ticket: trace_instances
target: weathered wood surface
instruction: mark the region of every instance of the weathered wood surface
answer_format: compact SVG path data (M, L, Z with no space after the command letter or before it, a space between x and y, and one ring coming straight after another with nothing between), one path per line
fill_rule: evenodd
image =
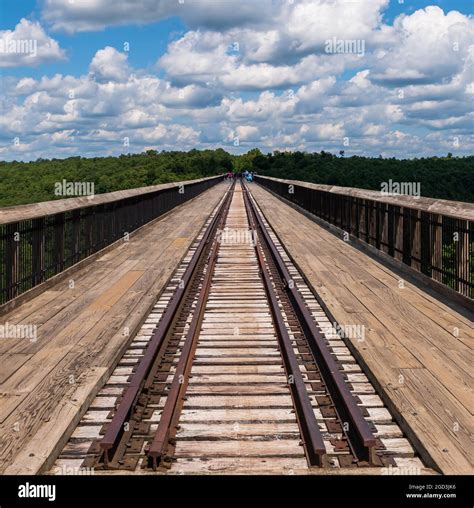
M37 340L33 342L26 339L1 339L0 345L0 473L6 471L32 473L38 470L49 454L55 452L60 436L72 430L82 407L90 401L90 394L96 392L113 369L127 344L155 303L156 299L222 195L226 187L222 184L208 191L157 222L145 228L129 241L106 253L91 265L74 274L74 288L70 289L69 280L62 282L2 317L0 323L37 325ZM89 373L95 371L100 373L92 384ZM29 456L30 452L35 454L34 460Z
M221 243L192 368L189 389L180 418L180 430L177 434L175 455L177 459L171 469L177 469L194 458L205 459L192 462L194 473L201 473L224 458L231 458L238 463L247 457L262 458L275 458L304 466L304 453L289 386L286 379L283 364L255 251L245 234L249 226L241 189L239 185L234 193L225 226L237 233L240 240L229 244ZM285 471L285 462L280 462L280 473Z
M364 326L365 333L364 340L349 339L352 350L382 390L384 401L399 417L399 422L410 438L422 445L421 450L425 459L435 464L440 471L447 474L473 473L472 457L474 453L472 441L474 401L472 390L472 347L474 335L474 314L446 301L444 297L435 298L407 281L400 282L400 277L389 269L335 236L278 199L259 186L252 186L252 191L268 220L309 282L319 293L339 324ZM352 373L347 376L352 382L363 383L366 378L364 374Z
M94 471L95 476L110 475L169 475L197 474L204 475L246 475L250 474L265 475L341 475L341 468L307 468L306 458L266 457L250 457L220 457L212 461L204 461L200 458L194 458L188 457L178 463L169 471L162 473L140 469L131 472L122 470L116 471ZM343 474L348 475L434 475L433 469L425 468L419 458L413 457L396 457L395 461L396 465L391 467L345 468ZM84 474L81 470L83 459L59 459L49 473L53 475L73 475Z
M286 183L289 185L297 185L303 187L357 198L368 199L379 202L408 207L429 212L436 213L469 220L474 220L474 204L464 202L422 197L417 197L404 195L396 196L386 196L377 191L356 188L317 184L301 181L258 176L259 177Z
M268 471L284 474L290 464L298 464L299 471L305 467L304 450L271 316L253 246L241 233L240 240L229 245L221 244L192 367L190 379L175 435L173 430L174 461L169 474L179 471L204 475L211 471L234 473L264 473ZM52 470L57 471L64 467L73 469L79 458L84 459L101 426L109 422L123 383L129 382L132 370L165 306L166 290L149 315L110 379L90 405ZM381 444L379 455L394 458L414 459L414 450L371 385L342 339L334 339L329 341L333 352L347 376L347 380L366 419L374 425ZM334 444L342 435L329 424L335 418L321 407L323 389L308 382L307 387L317 424L321 430L329 459L328 467L344 472L340 456L349 453ZM295 267L289 264L289 270L321 327L331 324ZM248 225L240 189L234 194L226 225L232 230L247 231ZM145 421L150 423L150 437L157 429L164 409L169 401L164 392L159 399L151 403ZM290 336L303 379L309 380L315 369L303 359L304 346L295 338L296 328L290 325ZM168 381L172 381L178 362L179 352L184 345L184 331L180 328L168 357ZM145 460L144 442L137 461ZM291 263L280 245L280 250L286 262ZM172 279L175 284L179 277L175 275Z

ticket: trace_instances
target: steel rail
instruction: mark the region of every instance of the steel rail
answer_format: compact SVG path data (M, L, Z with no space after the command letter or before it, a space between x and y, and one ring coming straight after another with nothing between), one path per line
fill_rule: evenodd
M344 430L350 445L357 459L373 463L375 459L375 453L376 439L362 413L326 343L325 339L315 323L313 317L305 304L303 298L296 287L284 262L266 228L260 213L250 196L247 186L243 183L244 193L256 220L258 228L272 257L304 331L313 355L320 370L323 379L327 387L343 425Z
M217 212L205 232L189 264L186 269L181 281L166 308L158 325L153 332L147 348L137 367L114 415L99 445L103 453L103 462L106 469L111 464L125 432L130 432L130 418L147 378L162 347L184 297L188 290L195 275L196 269L201 260L210 241L214 236L223 212L228 208L235 182L228 190Z
M171 434L177 426L183 404L194 357L208 298L217 257L219 243L216 236L208 259L206 273L198 296L197 302L179 359L174 376L160 419L156 433L147 453L149 466L156 470L159 465L169 465L172 457L166 453L172 439ZM221 215L221 225L223 224L228 211L228 206Z
M247 192L244 192L244 200L251 227L256 234L256 243L255 248L261 273L269 303L288 379L293 401L296 409L297 420L303 439L307 460L310 466L323 466L326 449L314 412L298 363L277 297L276 292L272 285L269 269L263 255L263 251L259 238L255 216Z

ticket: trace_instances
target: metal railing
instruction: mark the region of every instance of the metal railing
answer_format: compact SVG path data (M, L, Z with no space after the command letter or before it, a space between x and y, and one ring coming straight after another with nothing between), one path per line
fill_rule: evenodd
M471 204L434 200L424 198L410 199L409 207L403 197L386 199L374 191L366 191L339 187L336 192L331 186L326 190L315 184L257 176L256 181L276 194L297 205L319 218L335 226L429 277L469 298L474 298L474 215ZM358 193L372 196L371 198L354 196ZM456 214L456 209L463 212Z
M97 252L179 205L193 198L223 179L220 176L203 179L155 186L155 187L97 195L86 204L84 198L75 198L23 206L0 209L0 306ZM44 213L49 208L56 213ZM63 207L65 211L56 211Z

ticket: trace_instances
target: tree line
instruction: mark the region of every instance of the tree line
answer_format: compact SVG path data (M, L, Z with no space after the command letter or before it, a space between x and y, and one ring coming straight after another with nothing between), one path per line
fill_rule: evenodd
M434 157L403 160L392 158L374 158L357 156L345 157L343 151L337 156L328 152L312 153L298 151L294 152L276 152L265 154L255 148L243 155L232 155L222 149L181 151L163 151L149 150L140 154L129 154L116 157L98 157L94 158L72 157L66 159L38 160L31 162L0 162L0 206L9 206L62 198L54 193L55 185L64 180L71 182L94 182L94 193L101 193L223 174L229 171L240 172L247 170L264 175L324 184L380 190L383 183L390 180L398 182L420 182L421 196L461 201L474 202L474 156L462 157Z
M445 157L433 157L402 160L393 158L373 158L357 156L345 157L343 152L338 156L323 151L319 153L293 152L276 152L267 155L257 154L252 158L253 170L263 175L322 184L361 188L373 190L381 190L382 185L390 180L397 182L419 182L421 196L468 202L474 202L474 156L454 157L450 153Z
M224 173L232 169L232 156L220 148L216 150L192 150L188 152L172 151L158 152L152 149L140 154L128 154L115 157L98 157L94 158L72 157L66 159L38 160L31 162L0 162L0 206L10 206L63 198L65 196L54 194L58 182L93 182L95 194L166 183L200 178Z

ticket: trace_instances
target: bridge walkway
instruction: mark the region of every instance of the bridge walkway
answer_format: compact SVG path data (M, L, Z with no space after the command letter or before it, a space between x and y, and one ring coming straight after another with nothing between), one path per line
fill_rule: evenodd
M422 452L422 456L429 465L446 474L472 474L474 450L472 441L474 400L472 388L474 313L423 287L418 283L351 245L279 199L260 186L251 184L252 191L267 219L312 287L318 292L336 320L348 333L362 331L362 340L353 333L348 339L354 355L365 366L371 380L379 387L381 396L411 440Z
M129 342L154 304L157 298L228 186L222 183L143 227L126 242L108 251L90 264L82 268L0 318L0 323L34 325L38 328L36 340L13 338L0 339L0 474L35 473L41 470L45 461L54 450L64 445L63 438L75 425L99 389L109 376Z

